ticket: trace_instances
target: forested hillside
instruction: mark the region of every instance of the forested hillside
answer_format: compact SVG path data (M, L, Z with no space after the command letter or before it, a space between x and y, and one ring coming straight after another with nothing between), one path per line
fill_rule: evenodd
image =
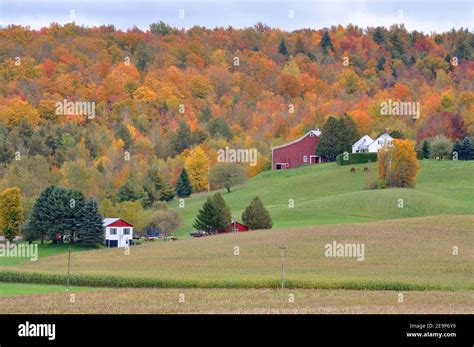
M0 31L0 188L20 187L27 215L38 194L51 183L80 190L86 195L98 198L104 211L115 203L136 202L146 195L150 206L154 200L163 200L163 189L154 197L147 184L175 186L183 167L187 168L195 191L207 190L208 170L217 163L217 150L224 147L258 149L258 165L244 167L249 178L267 168L273 146L293 140L310 129L321 128L328 116L341 117L346 114L354 118L359 134L377 136L387 127L419 142L437 135L444 135L452 141L474 135L474 35L465 30L429 35L417 32L407 32L403 26L364 29L353 26L286 32L260 24L246 29L195 27L189 30L177 30L161 22L152 25L146 33L136 28L124 32L109 26L86 28L71 24L63 26L53 24L38 31L12 25ZM420 102L420 118L381 115L381 103L389 101ZM93 103L94 113L58 112L58 103L81 102Z

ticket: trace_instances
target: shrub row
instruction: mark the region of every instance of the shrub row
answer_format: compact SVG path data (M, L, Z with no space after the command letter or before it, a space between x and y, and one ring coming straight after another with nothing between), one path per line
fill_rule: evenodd
M377 153L347 153L346 155L343 153L336 156L336 161L338 165L344 165L359 164L372 162L376 162L377 160ZM345 160L345 155L346 157L347 160Z
M188 280L180 280L149 278L109 276L75 275L71 275L70 280L71 286L105 287L120 288L276 288L280 288L281 284L279 279L270 280L236 281L216 281ZM394 282L363 281L348 281L322 282L291 280L285 281L285 287L291 289L341 289L364 290L392 290L396 291L437 290L453 290L465 289L474 290L474 285L463 288L447 285L439 286L435 285ZM67 280L67 275L32 273L22 272L0 271L0 282L50 284L65 285Z

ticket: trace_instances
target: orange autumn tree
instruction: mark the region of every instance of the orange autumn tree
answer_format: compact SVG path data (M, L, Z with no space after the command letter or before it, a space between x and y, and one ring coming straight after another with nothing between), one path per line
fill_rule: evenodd
M378 153L378 170L379 180L383 181L393 187L414 187L416 182L416 176L419 170L419 164L416 155L415 142L411 140L394 139L392 146L382 147Z

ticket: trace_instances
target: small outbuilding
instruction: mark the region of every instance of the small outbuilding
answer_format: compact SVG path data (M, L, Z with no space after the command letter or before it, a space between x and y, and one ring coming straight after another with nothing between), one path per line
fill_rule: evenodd
M133 245L133 225L119 218L106 218L102 221L105 228L105 243L107 247L112 247L124 248Z

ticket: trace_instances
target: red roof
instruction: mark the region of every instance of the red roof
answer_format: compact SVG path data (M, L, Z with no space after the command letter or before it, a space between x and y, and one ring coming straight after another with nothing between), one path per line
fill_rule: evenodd
M109 227L133 227L133 225L121 219L115 219L109 222L110 221L108 221L104 223L104 226Z

